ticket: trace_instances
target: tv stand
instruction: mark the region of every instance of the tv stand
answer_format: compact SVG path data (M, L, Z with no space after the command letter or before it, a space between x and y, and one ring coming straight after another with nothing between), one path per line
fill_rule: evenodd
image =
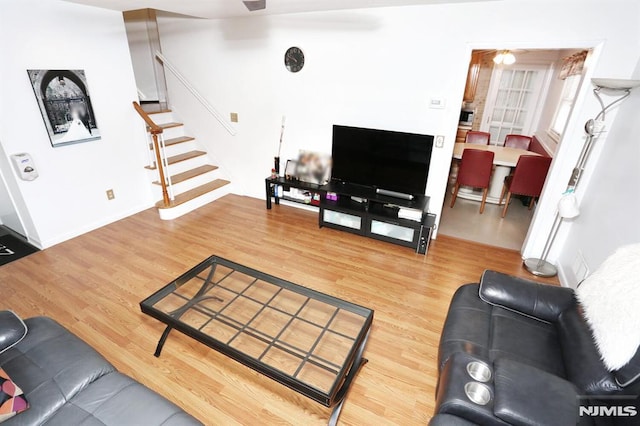
M341 182L333 182L326 185L319 185L297 181L288 180L282 177L270 178L265 178L266 200L266 209L272 209L272 197L277 205L280 199L297 202L302 202L279 194L278 187L295 188L315 194L319 197L319 203L311 202L319 208L319 226L336 229L412 248L418 253L426 255L435 224L436 215L428 213L429 197L422 195L412 195L410 199L388 196L371 187Z
M386 195L390 193L370 187L340 183L331 183L322 187L325 192L334 196L325 196L320 199L319 226L333 228L376 239L413 248L417 253L426 254L433 230L435 226L435 215L428 213L429 197L422 195L409 195L410 198L402 198Z

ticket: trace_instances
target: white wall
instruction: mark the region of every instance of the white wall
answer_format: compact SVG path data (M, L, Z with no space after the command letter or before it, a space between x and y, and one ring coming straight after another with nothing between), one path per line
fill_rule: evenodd
M470 50L461 42L452 68L438 66L433 57L448 57L447 45L425 47L425 33L416 32L417 27L435 24L435 19L411 13L421 8L393 9L331 12L218 21L194 20L175 18L160 19L160 30L164 53L225 116L232 111L239 112L238 135L232 138L214 127L202 130L199 140L212 140L214 154L231 172L231 178L248 195L264 198L264 178L269 174L278 146L281 118L286 114L286 125L281 159L296 158L300 149L331 153L332 124L341 124L429 134L443 134L453 142ZM433 197L432 208L439 213L443 194L438 188L445 184L452 153L434 149L427 193ZM296 75L286 71L283 62L285 49L294 45L301 47L306 55L305 68ZM190 107L169 78L171 104L182 101L176 108L191 127L189 118L198 107ZM428 103L430 97L444 97L450 108L429 110Z
M0 225L4 225L16 232L26 237L28 236L23 221L18 212L13 192L18 192L17 188L14 185L14 191L10 191L8 175L13 166L8 164L7 157L3 150L2 144L0 142L0 164L5 165L0 167ZM11 181L15 184L14 180L12 178Z
M593 166L594 171L589 184L584 186L580 183L577 193L579 197L581 214L569 223L569 230L565 245L559 256L559 265L566 284L574 287L583 277L575 274L574 265L579 265L582 257L592 272L617 248L622 245L640 242L640 226L638 220L640 209L640 122L638 113L640 109L640 88L633 90L631 96L620 104L618 114L615 121L610 127L606 140L597 139L596 144L602 145L602 153ZM640 80L640 61L634 75L635 80ZM608 103L617 98L603 95L604 101ZM610 123L607 113L606 124Z
M4 217L9 216L15 215L15 209L12 201L10 195L8 188L4 182L3 175L0 170L0 225L4 224L6 220Z
M143 9L124 13L125 24L131 57L138 90L140 95L140 100L157 101L160 99L157 88L154 68L155 56L150 44L147 23L150 18L148 9Z
M446 135L445 147L434 152L427 193L432 196L432 211L439 213L442 204L469 57L472 48L595 48L586 77L631 78L638 62L640 5L636 2L603 0L551 2L524 0L516 2L471 3L315 13L216 21L164 18L160 24L164 51L222 113L239 112L238 137L229 136L208 117L207 124L192 125L199 139L216 148L214 152L242 193L263 198L263 178L268 174L276 151L282 114L288 115L282 158L295 157L299 148L329 152L331 124L348 124ZM7 42L0 43L0 142L4 151L0 163L30 236L45 247L152 205L151 191L142 165L145 161L142 127L130 107L136 91L121 13L56 1L34 0L0 0L0 37ZM52 149L25 71L37 68L86 69L102 140ZM553 218L557 200L564 189L584 139L583 123L596 115L600 108L587 83L581 90L567 132L554 159L554 166L531 228L524 255L540 254ZM601 232L604 216L583 215L575 226L563 226L550 257L554 262L562 253L563 268L582 250L591 269L595 269L606 253L630 236L624 231L633 224L624 208L607 209L608 232ZM41 174L35 182L20 182L8 167L8 154L26 151L32 154ZM581 184L586 192L603 147L614 137L631 141L612 112L606 118L611 130L600 139ZM294 75L284 70L283 53L291 45L301 46L308 57L304 71ZM178 111L185 117L204 115L185 95ZM619 178L604 172L596 178L600 189L619 185ZM618 154L616 167L627 171L637 166L637 158ZM446 109L433 111L426 106L430 97L440 97L446 100ZM103 191L113 187L117 198L109 203ZM583 203L593 202L594 191L583 194ZM500 25L477 25L498 20Z
M444 148L434 150L427 189L431 199L431 210L440 216L470 54L472 48L520 48L569 49L596 48L586 76L629 78L638 59L638 29L640 14L638 3L621 0L562 1L517 1L416 6L219 20L200 20L171 17L160 18L160 30L164 53L210 101L226 115L233 111L239 113L238 136L230 137L214 124L193 126L200 140L207 140L222 165L234 172L232 178L247 195L263 197L263 179L269 172L277 147L281 116L288 116L282 158L294 158L300 148L331 152L331 125L335 123L441 135L447 139ZM557 150L547 188L522 254L528 256L541 252L553 218L558 197L563 191L584 139L583 123L599 109L588 85L584 85L578 98L576 110L566 132L566 142ZM171 103L178 101L177 109L184 118L202 115L201 109L170 80ZM298 74L287 73L282 62L285 49L294 45L302 48L306 55L306 67ZM428 100L434 97L446 100L446 109L428 109ZM560 234L559 248L564 240Z
M0 0L0 56L2 63L0 70L0 141L4 158L0 164L21 215L25 219L29 240L42 247L47 247L146 208L152 204L149 180L143 168L146 160L143 125L130 104L137 99L136 89L123 21L121 13L59 1L27 0L16 1ZM27 73L27 69L85 69L93 106L102 138L96 141L52 148ZM30 152L38 169L40 177L30 182L18 180L8 161L8 156L20 152ZM109 202L104 192L112 188L117 197Z

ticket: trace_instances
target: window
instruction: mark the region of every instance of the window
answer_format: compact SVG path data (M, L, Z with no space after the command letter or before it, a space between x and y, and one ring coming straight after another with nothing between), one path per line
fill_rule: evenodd
M550 134L554 139L559 140L563 133L568 120L581 79L581 75L578 74L567 77L564 81L562 91L552 123L549 129Z

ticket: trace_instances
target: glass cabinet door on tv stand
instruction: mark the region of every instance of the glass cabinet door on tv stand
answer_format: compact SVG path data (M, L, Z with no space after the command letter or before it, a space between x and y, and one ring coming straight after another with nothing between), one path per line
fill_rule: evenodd
M324 188L327 192L320 204L319 225L341 230L400 245L413 248L419 253L426 254L435 222L435 215L428 213L429 196L416 196L411 200L407 200L376 194L374 190L360 187L350 188L330 184Z

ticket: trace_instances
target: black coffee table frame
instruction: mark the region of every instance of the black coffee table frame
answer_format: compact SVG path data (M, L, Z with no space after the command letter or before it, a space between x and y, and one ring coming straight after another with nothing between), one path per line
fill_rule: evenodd
M140 303L141 311L168 325L159 340L154 356L158 357L171 330L175 329L290 388L328 407L334 407L329 422L330 426L336 423L349 388L358 371L367 361L363 354L373 319L373 310L318 292L216 256L211 256Z

